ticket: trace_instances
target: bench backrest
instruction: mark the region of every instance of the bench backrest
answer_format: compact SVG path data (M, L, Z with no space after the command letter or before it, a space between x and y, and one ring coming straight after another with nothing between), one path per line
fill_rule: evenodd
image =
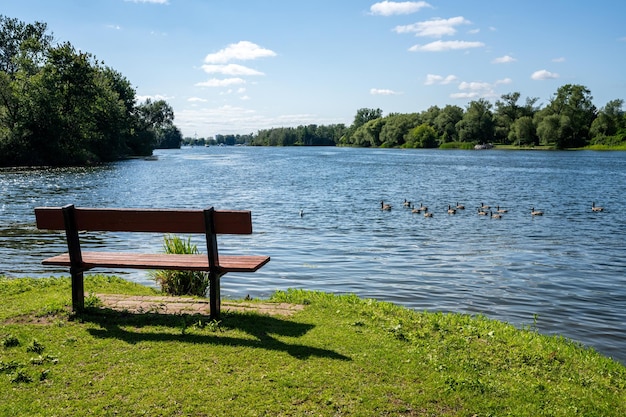
M120 208L81 208L77 207L73 210L77 229L83 231L137 232L176 233L206 233L205 216L205 210L178 209L142 209ZM251 211L226 211L214 210L213 215L213 232L217 234L252 234ZM62 207L37 207L35 211L37 228L52 230L66 230Z

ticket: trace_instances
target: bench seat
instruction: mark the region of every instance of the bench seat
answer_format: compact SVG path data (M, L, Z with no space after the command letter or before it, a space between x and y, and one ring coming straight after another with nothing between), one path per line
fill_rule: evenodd
M115 268L175 270L206 271L210 270L207 254L147 254L116 252L94 252L84 251L82 254L83 268L87 270L98 267ZM266 256L226 255L219 255L219 272L224 274L230 272L255 272L270 261L270 257ZM71 266L69 253L53 256L42 261L43 265Z

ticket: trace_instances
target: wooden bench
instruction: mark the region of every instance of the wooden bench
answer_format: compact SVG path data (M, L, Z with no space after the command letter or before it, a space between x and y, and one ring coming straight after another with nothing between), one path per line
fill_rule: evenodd
M37 229L58 230L65 230L69 252L42 260L44 265L66 266L70 268L72 287L72 306L74 311L79 312L84 309L84 290L83 273L94 268L146 269L169 270L205 271L209 274L210 315L214 319L220 319L220 277L229 272L254 272L270 261L270 256L248 256L218 255L217 234L252 234L251 211L219 211L212 208L201 210L104 208L76 208L73 204L62 207L35 207ZM118 252L102 252L82 251L78 231L127 232L140 232L186 234L205 234L208 254L153 254Z

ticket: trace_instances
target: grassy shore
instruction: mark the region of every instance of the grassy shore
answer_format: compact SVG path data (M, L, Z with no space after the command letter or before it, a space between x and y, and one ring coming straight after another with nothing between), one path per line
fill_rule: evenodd
M306 415L325 416L622 416L626 415L626 367L564 338L537 334L532 323L524 330L480 316L417 312L385 302L296 290L276 293L270 301L305 304L306 308L289 317L226 312L220 322L212 322L205 316L119 313L99 308L97 297L87 296L88 312L76 318L70 314L70 279L0 279L0 416L302 416ZM111 277L95 276L86 279L86 291L94 293L154 294L154 290Z

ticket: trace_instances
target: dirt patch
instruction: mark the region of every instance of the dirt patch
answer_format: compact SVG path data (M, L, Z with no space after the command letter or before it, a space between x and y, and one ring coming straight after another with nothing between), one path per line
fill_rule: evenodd
M112 294L94 294L102 303L103 307L118 311L124 311L134 313L182 314L191 314L210 315L210 310L209 300L184 297L166 296L135 296ZM221 306L221 312L225 313L229 311L248 312L279 316L290 316L297 312L302 310L305 306L301 305L284 303L254 302L246 302L222 301Z

